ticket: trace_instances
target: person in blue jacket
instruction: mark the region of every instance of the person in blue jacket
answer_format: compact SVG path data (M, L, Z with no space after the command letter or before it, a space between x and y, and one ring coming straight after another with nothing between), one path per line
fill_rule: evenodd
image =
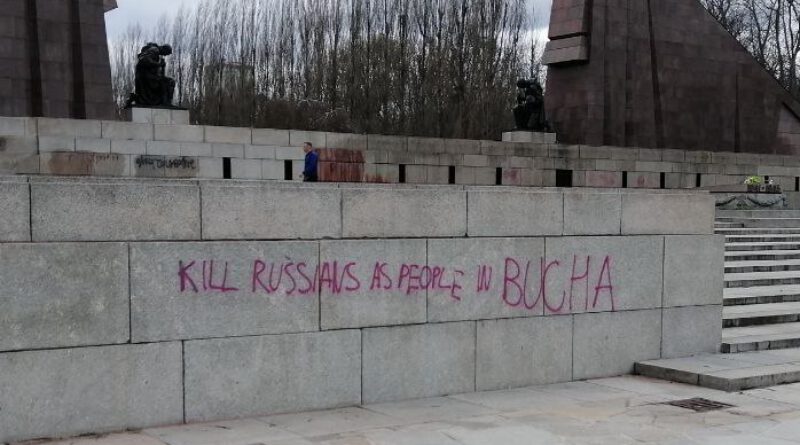
M304 182L318 182L318 163L319 155L314 149L312 143L306 142L304 145L303 149L305 153L305 165L303 173L303 178Z

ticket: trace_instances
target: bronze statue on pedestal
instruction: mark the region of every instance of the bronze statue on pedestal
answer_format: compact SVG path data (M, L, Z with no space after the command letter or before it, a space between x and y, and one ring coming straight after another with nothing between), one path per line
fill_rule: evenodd
M135 79L135 92L131 94L126 105L126 109L135 106L146 107L175 108L172 103L175 87L175 81L165 75L166 62L165 57L172 54L172 47L168 45L159 45L155 43L148 43L140 52L136 66Z

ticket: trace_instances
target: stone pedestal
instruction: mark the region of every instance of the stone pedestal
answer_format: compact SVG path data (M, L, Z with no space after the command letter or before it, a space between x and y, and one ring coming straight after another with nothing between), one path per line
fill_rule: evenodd
M556 143L556 133L544 133L525 131L513 131L511 132L504 132L502 135L502 141L505 142L534 143Z
M779 210L788 208L788 203L786 195L782 194L746 193L714 193L717 210Z
M134 107L128 111L131 121L135 123L160 124L167 125L190 125L190 116L188 110L180 109L152 108Z

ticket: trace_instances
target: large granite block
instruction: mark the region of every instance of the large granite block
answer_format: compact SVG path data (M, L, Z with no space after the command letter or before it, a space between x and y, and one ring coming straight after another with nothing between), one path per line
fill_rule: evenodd
M360 189L354 188L342 189L342 221L342 237L366 237L370 238L389 237L463 237L466 233L466 193L462 190L441 187L410 189L401 188L379 189Z
M160 109L135 107L130 110L130 117L133 123L140 123L162 125L188 125L190 121L190 114L188 110L178 110ZM200 127L202 135L202 127Z
M238 185L228 186L216 184L210 184L202 188L203 239L306 239L337 238L341 236L341 193L338 189L327 187L320 187L261 185Z
M699 235L697 236L667 236L665 240L664 279L664 307L685 306L714 305L722 304L724 281L724 236L710 235Z
M476 326L474 322L451 323L363 329L363 403L367 404L469 392L475 391L475 356Z
M367 148L370 150L382 150L396 152L404 152L408 151L408 138L403 136L390 136L369 134L367 137Z
M245 158L250 159L261 159L276 160L276 148L269 146L247 145L245 147ZM281 161L281 167L283 164ZM280 173L283 173L282 169Z
M146 146L146 155L165 156L181 156L181 144L177 142L161 141L147 141Z
M205 129L205 142L220 144L252 144L252 129L248 128L230 127L223 127L207 126Z
M660 179L660 173L654 172L628 172L627 184L630 189L659 189L661 184Z
M472 237L493 236L532 236L561 235L563 231L563 216L564 194L559 192L534 192L506 189L497 191L481 189L474 189L467 192L468 200L468 235Z
M231 175L233 179L241 179L258 180L262 179L262 161L257 159L231 159Z
M212 154L214 157L225 158L225 157L232 158L243 158L245 151L245 144L221 143L212 143Z
M30 241L30 191L27 180L8 179L0 178L0 242L7 242Z
M77 152L60 152L58 153L44 153L39 156L41 167L41 174L46 175L79 176L120 176L129 175L131 170L131 157L126 155L105 153ZM35 182L43 182L36 178Z
M34 137L12 136L0 136L0 159L10 159L16 157L34 155L38 153L38 140Z
M571 316L560 316L507 320L490 320L478 322L477 333L476 379L478 391L498 390L535 385L570 381L572 377L572 335L573 321Z
M479 155L481 147L480 141L467 139L453 139L449 138L444 140L444 145L445 153L454 154L470 154Z
M698 193L672 194L628 193L622 195L622 234L713 234L715 200L710 194Z
M197 178L214 179L223 179L224 173L223 158L201 157L198 160L198 171Z
M187 240L200 238L200 199L198 187L191 183L107 181L94 181L90 180L72 181L43 180L31 183L32 203L32 233L34 241L106 241L129 240Z
M141 342L301 332L319 330L318 288L315 279L318 256L318 244L313 242L228 242L224 243L144 243L131 245L131 331L134 342Z
M289 145L295 147L302 147L304 143L309 142L316 148L322 148L327 147L326 133L322 132L307 131L289 130ZM332 148L338 148L337 146Z
M183 422L181 343L161 343L144 345L125 345L55 350L17 352L0 354L0 434L0 442L46 437L108 432Z
M111 143L111 153L125 154L136 155L142 155L146 154L146 141L126 140L112 140ZM40 144L40 151L41 149L41 142Z
M155 140L194 143L200 143L204 141L204 129L202 126L184 125L154 125L154 136Z
M186 421L193 422L330 408L359 404L361 400L361 333L357 330L343 330L334 332L190 341L185 343L185 382Z
M430 281L431 274L426 265L426 240L377 240L373 241L340 241L322 242L320 249L320 262L323 273L320 282L321 300L321 329L337 329L422 323L426 323L426 296L430 283L424 285L423 280Z
M619 193L585 192L564 193L564 235L613 235L620 234L621 226L621 197Z
M303 149L299 147L278 147L273 149L274 153L274 158L281 161L286 160L305 160L305 153Z
M326 147L334 149L365 150L367 149L367 135L360 134L338 133L326 133Z
M102 128L101 121L70 119L44 118L37 119L38 127L38 134L41 136L61 136L85 138L102 138Z
M12 175L25 174L39 174L40 170L40 163L39 156L34 154L13 154L0 156L0 174L8 174Z
M559 314L659 308L662 304L663 236L638 236L634 237L575 237L547 238L546 243L547 263L543 267L547 280L547 288L543 297L546 314Z
M584 183L586 187L603 188L622 188L622 171L613 171L593 170L584 172ZM605 161L609 163L616 163L621 161ZM598 160L598 164L604 161ZM598 169L602 167L598 165Z
M129 340L128 258L127 246L116 243L73 243L69 244L0 244L0 277L4 290L0 297L0 351L121 343Z
M75 150L79 152L102 153L110 153L111 147L111 139L87 138L77 138L75 144L76 145Z
M290 140L289 134L290 134L289 130L267 129L252 129L252 144L256 145L277 146L289 146Z
M428 320L432 322L474 320L533 316L542 315L544 306L540 297L540 284L539 279L540 263L544 255L544 239L512 239L453 239L428 241L428 262L431 277L435 274L439 276L428 291Z
M213 152L213 145L208 143L189 142L185 142L180 144L180 156L212 157ZM220 164L222 163L222 159L219 159Z
M660 358L662 327L662 309L653 310L578 314L574 316L573 347L573 380L582 380L628 374L633 372L635 362Z
M151 124L147 124L124 122L102 122L102 138L106 139L125 140L153 140L154 136L154 126Z
M5 136L18 136L22 137L27 136L35 136L37 133L36 119L32 118L18 117L0 117L0 135Z
M71 137L49 136L40 136L38 143L39 153L74 151L76 150L76 139Z
M678 358L707 353L719 353L722 336L722 305L711 305L709 306L693 306L673 308L664 308L663 323L662 358Z

